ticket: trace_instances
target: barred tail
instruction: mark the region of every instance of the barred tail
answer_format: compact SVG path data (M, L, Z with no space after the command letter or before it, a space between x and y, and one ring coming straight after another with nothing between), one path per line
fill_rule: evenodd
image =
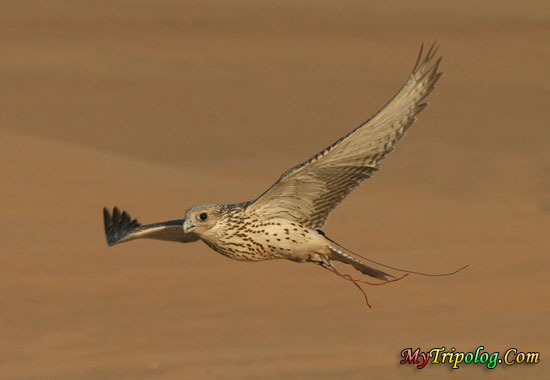
M368 266L351 255L345 252L345 248L342 247L335 244L329 244L328 247L331 252L330 258L344 263L352 265L355 269L366 275L382 280L387 281L389 277L394 278L392 275Z

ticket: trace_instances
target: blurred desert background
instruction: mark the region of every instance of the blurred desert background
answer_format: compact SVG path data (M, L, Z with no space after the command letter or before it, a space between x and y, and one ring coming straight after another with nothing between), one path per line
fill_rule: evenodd
M0 379L357 379L446 378L543 379L549 348L549 225L550 203L549 117L550 7L546 1L456 2L423 1L343 1L109 1L2 1L0 17ZM421 43L435 40L440 44L443 76L429 99L430 105L374 178L355 191L334 211L324 231L345 246L387 264L428 272L446 272L470 263L470 269L450 278L412 277L385 287L366 287L373 309L367 309L360 293L349 283L315 266L281 261L242 263L223 258L201 243L186 245L144 240L108 248L104 238L101 209L117 205L144 223L180 218L193 204L241 202L259 195L288 168L308 158L371 116L401 87L412 69ZM456 347L458 351L472 351L482 344L489 353L515 348L541 352L541 364L487 369L480 365L463 365L455 372L447 365L429 365L422 370L399 364L402 348Z

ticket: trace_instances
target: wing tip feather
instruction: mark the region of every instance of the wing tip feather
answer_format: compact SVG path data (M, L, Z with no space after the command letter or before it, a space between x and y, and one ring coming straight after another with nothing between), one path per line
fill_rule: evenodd
M129 213L125 211L120 212L120 210L115 205L111 214L105 206L103 210L104 227L106 240L108 246L112 246L118 243L132 230L140 225L137 219L132 219Z
M421 43L421 45L418 56L413 69L412 73L415 74L428 64L433 58L436 54L439 49L439 46L435 40L432 44L424 56L424 43ZM441 60L441 56L440 58L439 60Z

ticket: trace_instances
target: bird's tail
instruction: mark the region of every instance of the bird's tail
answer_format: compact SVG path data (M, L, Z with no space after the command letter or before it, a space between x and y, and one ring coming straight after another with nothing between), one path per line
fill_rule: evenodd
M328 246L331 253L329 258L331 259L352 265L354 268L362 273L380 280L387 281L391 278L394 278L394 276L382 271L371 267L365 264L359 260L352 256L353 253L335 242L331 240Z

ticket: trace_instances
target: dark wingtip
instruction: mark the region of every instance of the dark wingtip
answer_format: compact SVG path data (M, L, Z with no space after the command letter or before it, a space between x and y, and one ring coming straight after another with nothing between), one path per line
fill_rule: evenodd
M420 50L415 64L412 73L414 74L424 66L430 62L437 53L439 48L439 44L435 41L434 41L424 56L424 43L421 44ZM436 63L436 67L435 71L437 72L437 68L442 58L441 56Z
M107 245L111 246L117 243L135 229L135 228L140 226L139 222L135 219L132 220L130 214L125 211L121 213L116 206L113 209L112 215L106 207L103 208L104 227Z
M106 239L107 245L111 246L112 245L110 241L109 236L111 228L111 216L107 208L105 207L104 206L103 211L104 228Z

